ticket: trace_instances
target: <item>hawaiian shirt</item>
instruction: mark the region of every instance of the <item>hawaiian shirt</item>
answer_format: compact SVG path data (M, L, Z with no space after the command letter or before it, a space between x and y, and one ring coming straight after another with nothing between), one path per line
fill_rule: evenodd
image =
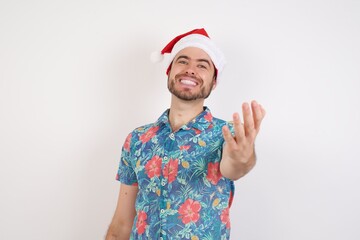
M123 146L118 172L116 178L121 182L128 185L136 185L139 189L135 205L136 213L130 239L179 239L224 240L230 237L230 225L229 212L234 192L234 182L222 176L219 169L224 141L221 128L228 122L213 117L209 109L204 106L204 111L177 131L172 133L168 117L169 110L165 111L156 122L136 129L128 135ZM232 125L228 125L232 130Z

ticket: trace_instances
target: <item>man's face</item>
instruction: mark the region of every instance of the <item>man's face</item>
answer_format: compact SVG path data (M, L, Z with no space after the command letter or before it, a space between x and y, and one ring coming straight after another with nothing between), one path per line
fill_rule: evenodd
M193 47L189 47L180 51L175 57L172 63L171 69L168 76L168 88L171 93L177 97L182 100L189 101L200 99L206 99L210 95L211 91L215 88L216 84L215 72L215 68L208 54L204 51L198 48Z

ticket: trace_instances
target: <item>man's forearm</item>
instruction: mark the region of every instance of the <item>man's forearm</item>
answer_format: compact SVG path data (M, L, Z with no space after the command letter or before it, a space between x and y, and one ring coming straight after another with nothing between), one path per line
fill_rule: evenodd
M242 162L230 159L226 159L222 158L220 164L220 171L223 176L232 180L237 180L245 175L255 166L256 162L256 158L255 149L250 157L246 162L247 163L242 163Z

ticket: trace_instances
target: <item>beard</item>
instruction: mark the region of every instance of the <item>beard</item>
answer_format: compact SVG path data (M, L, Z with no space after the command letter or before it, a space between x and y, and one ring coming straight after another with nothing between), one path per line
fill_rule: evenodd
M206 86L202 83L204 83L202 79L197 79L199 83L201 86L199 91L197 92L191 92L191 89L187 89L181 90L177 89L175 86L176 79L180 79L178 78L181 77L181 74L177 74L173 80L171 80L168 76L168 88L171 93L178 98L185 101L191 101L199 99L204 99L208 98L213 88L213 86L215 82L215 80L214 80L207 86Z

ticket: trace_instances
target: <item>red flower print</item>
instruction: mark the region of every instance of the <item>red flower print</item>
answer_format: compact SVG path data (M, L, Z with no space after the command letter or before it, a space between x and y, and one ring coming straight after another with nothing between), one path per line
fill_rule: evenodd
M147 216L146 212L142 211L139 211L138 213L136 225L137 230L138 234L143 234L145 231L145 229L147 225L146 219L147 221Z
M185 224L192 222L196 223L199 220L200 216L199 211L200 213L201 207L201 206L199 202L191 199L187 199L180 207L178 211L180 215L179 218L183 220L181 221Z
M124 149L127 151L131 150L130 149L130 143L132 135L131 132L127 137L124 144Z
M189 145L182 145L184 146L180 146L180 150L183 150L188 151L186 150L190 149L191 146Z
M230 223L229 212L229 208L227 208L223 210L220 217L222 223L226 224L226 228L229 229L230 229Z
M178 159L172 160L174 159L170 159L170 160L165 166L163 170L163 174L166 179L168 179L169 184L170 183L173 182L176 178L178 171Z
M140 140L142 143L146 143L147 142L156 135L157 130L158 132L159 126L153 126L155 127L151 127L148 131L144 133L140 136Z
M146 174L147 174L149 178L153 178L154 176L159 177L161 172L161 168L162 160L159 156L154 156L153 158L146 163L145 168Z
M198 129L194 129L196 135L200 134L201 132L202 131Z
M208 169L206 178L213 184L216 185L221 178L222 176L219 169L219 163L214 163L210 162L208 165Z
M203 117L209 122L211 122L213 118L212 114L210 112L206 112L208 113Z

